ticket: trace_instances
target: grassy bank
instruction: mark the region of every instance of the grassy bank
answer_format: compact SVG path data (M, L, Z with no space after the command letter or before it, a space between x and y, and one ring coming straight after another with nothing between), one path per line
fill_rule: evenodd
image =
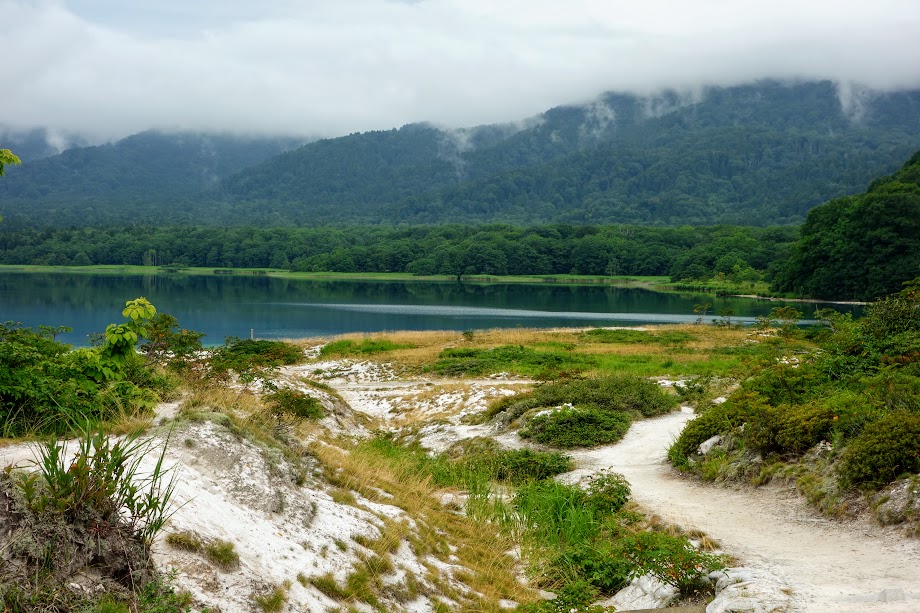
M120 275L184 274L189 275L264 275L282 278L321 280L369 281L416 281L457 282L457 277L442 275L424 276L402 273L294 272L279 269L261 268L166 267L131 265L49 266L27 265L0 265L0 272L35 273L107 274ZM486 284L499 283L522 283L581 284L585 285L608 284L642 287L656 287L666 283L669 278L661 276L604 276L582 275L531 275L511 276L463 275L461 282Z

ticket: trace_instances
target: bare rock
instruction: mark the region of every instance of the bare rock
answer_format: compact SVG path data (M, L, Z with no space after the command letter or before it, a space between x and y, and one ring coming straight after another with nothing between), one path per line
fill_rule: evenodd
M651 575L643 575L633 579L629 585L610 598L597 604L607 607L611 606L618 610L631 610L665 608L679 596L679 591L674 587L663 583Z
M722 442L722 438L720 435L716 435L703 442L699 445L699 453L704 456L708 454L711 450Z
M747 568L729 568L709 574L709 579L715 581L716 598L706 607L706 613L791 613L794 609L791 596L792 590L776 577L764 571Z
M920 477L911 477L896 481L885 488L874 497L873 504L878 521L883 525L890 525L899 524L920 517Z

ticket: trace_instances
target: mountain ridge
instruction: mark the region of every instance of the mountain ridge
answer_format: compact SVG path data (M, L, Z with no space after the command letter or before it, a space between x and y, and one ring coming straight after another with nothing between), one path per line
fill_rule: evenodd
M920 90L889 93L851 90L845 97L834 83L763 81L743 86L707 88L693 95L670 91L651 96L607 92L590 104L559 106L520 122L447 130L424 123L315 141L245 162L237 155L237 167L222 174L212 173L210 181L196 181L159 160L160 174L130 168L123 173L142 186L108 193L97 181L85 181L80 189L73 188L74 168L68 175L46 159L46 173L35 172L30 186L22 186L25 169L0 186L0 214L15 223L34 224L38 215L77 225L120 223L166 218L179 224L266 225L469 223L634 223L650 225L741 223L762 225L800 223L811 206L861 190L876 176L894 171L920 144ZM8 206L31 209L20 216ZM86 173L94 173L92 161L87 160ZM134 204L129 216L122 207Z

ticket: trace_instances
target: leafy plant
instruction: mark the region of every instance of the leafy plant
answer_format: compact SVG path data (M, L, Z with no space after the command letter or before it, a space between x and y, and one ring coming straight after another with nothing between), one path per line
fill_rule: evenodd
M564 585L558 590L554 599L531 604L522 605L519 610L525 613L602 613L610 609L603 607L590 604L598 599L599 591L592 583L585 581L575 581Z
M339 356L356 355L366 355L413 347L412 345L396 343L384 338L368 339L364 339L359 342L349 339L345 339L328 343L320 349L320 355L324 356L341 355Z
M564 448L587 447L616 442L623 437L631 424L632 418L625 412L605 412L592 408L565 407L534 416L519 433L522 438L531 439L543 444Z
M843 484L847 486L858 486L879 487L892 481L903 473L914 473L920 471L920 414L898 412L889 414L865 426L861 433L852 441L842 454L840 473Z
M601 471L592 476L588 483L586 503L594 512L597 517L604 517L618 512L629 500L631 493L630 485L623 475L610 471Z
M138 476L139 465L146 456L155 450L156 444L153 439L139 439L139 435L130 435L118 441L98 430L93 430L88 423L77 442L78 448L72 460L66 461L68 443L52 439L38 447L37 473L21 476L18 483L29 509L37 513L54 513L70 519L97 516L107 521L126 522L132 533L144 543L151 543L156 534L161 530L172 513L169 508L175 485L176 473L167 480L166 476L171 470L163 466L168 439L163 443L155 464L149 475L144 477Z
M288 414L298 418L313 419L323 418L322 405L319 400L301 391L289 388L282 388L265 395L263 399L274 414Z
M683 594L693 594L708 589L709 585L706 577L711 570L723 568L724 564L717 556L699 551L685 538L660 532L641 532L622 538L618 545L619 553L634 565L633 575L651 574L664 583L674 586Z
M201 340L206 334L180 328L177 318L165 313L157 313L149 322L146 328L146 342L140 346L140 351L147 356L149 363L161 363L178 372L187 372L195 369L200 362L203 350Z
M73 350L67 345L55 341L53 329L45 328L36 332L12 322L0 325L0 425L0 432L8 436L18 436L28 433L64 434L88 420L98 423L120 413L140 412L148 409L158 400L154 390L140 386L128 378L137 371L133 368L138 359L134 349L136 344L146 333L146 323L156 310L144 297L127 302L122 314L129 319L126 323L109 325L98 347ZM153 380L146 378L140 385L149 384Z
M595 358L569 351L539 351L530 347L509 345L489 349L471 348L466 347L445 349L439 356L437 361L429 369L444 375L458 376L463 375L479 375L507 371L543 376L547 376L564 371L572 371L583 370L595 364Z
M280 366L298 363L304 359L303 351L294 345L280 341L244 339L229 336L224 344L213 351L209 361L209 371L211 376L221 380L227 378L231 372L235 372L243 384L247 386L257 380L269 381L272 370Z

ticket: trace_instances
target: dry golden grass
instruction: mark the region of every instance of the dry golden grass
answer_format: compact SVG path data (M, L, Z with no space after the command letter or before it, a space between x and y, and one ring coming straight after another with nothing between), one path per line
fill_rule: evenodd
M460 559L452 563L468 569L463 575L464 582L478 597L453 588L443 581L436 581L444 596L460 600L463 604L459 610L499 611L499 599L510 599L519 602L533 602L536 595L517 581L517 563L504 553L515 544L494 525L482 523L443 507L438 500L438 489L427 479L399 475L378 458L364 455L353 450L346 451L330 441L314 443L309 450L325 468L326 473L337 486L355 491L371 500L380 499L379 488L391 496L386 502L400 507L415 523L415 529L408 530L406 522L389 521L383 525L381 538L371 544L372 551L381 556L396 549L406 539L418 556L432 555L447 563L451 552ZM429 581L438 575L436 569L431 570Z
M708 325L681 324L642 327L651 335L669 332L686 332L694 338L677 346L653 343L605 343L591 342L583 336L584 329L533 329L521 328L476 330L472 335L450 331L413 331L370 334L353 334L338 336L335 340L343 339L362 340L368 338L385 338L393 343L413 345L409 348L384 352L361 358L387 362L398 368L415 371L436 362L441 352L449 348L466 347L483 349L508 345L537 346L548 343L573 344L577 353L594 356L615 355L629 357L672 360L675 364L693 364L711 359L710 351L718 347L736 346L756 339L749 330L725 328Z
M248 414L262 409L262 404L258 396L250 392L223 386L197 387L180 405L179 414L205 413L211 412Z

